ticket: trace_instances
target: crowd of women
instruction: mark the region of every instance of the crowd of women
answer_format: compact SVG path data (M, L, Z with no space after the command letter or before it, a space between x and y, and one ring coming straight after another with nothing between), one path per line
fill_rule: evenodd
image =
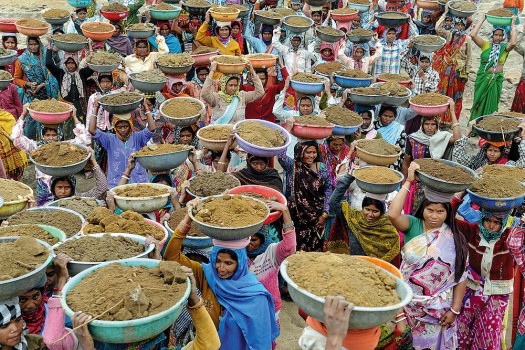
M94 176L96 184L89 192L79 193L76 182L80 175L54 178L36 170L36 196L30 206L43 206L54 200L78 195L106 201L108 208L116 208L109 189L121 184L159 182L172 187L170 203L162 210L147 216L162 223L175 211L199 200L188 201L189 178L204 172L228 172L244 185L266 186L285 194L288 205L267 201L269 209L283 213L281 219L243 241L214 241L214 248L199 250L184 247L184 241L193 223L188 214L180 221L161 256L157 251L155 258L179 262L191 278L192 289L187 308L169 330L160 329L156 337L132 344L105 344L92 339L87 325L93 317L78 311L70 320L60 306L61 289L68 279L68 257L60 253L46 272L47 282L0 304L0 349L166 349L272 349L279 347L280 311L289 294L278 270L283 261L298 250L370 256L396 265L415 296L388 324L364 330L345 329L353 304L339 297L326 299L324 324L299 311L307 323L299 342L301 349L510 349L525 349L525 310L521 310L525 274L524 221L519 207L513 213L478 210L462 192L453 196L426 189L416 177L420 158L451 159L478 172L486 164L525 165L525 146L520 137L505 143L479 139L479 149L472 153L472 121L463 134L458 120L465 114L463 96L473 65L473 44L482 49L469 120L498 111L504 77L504 65L513 48L523 56L524 46L523 33L518 33L518 15L509 27L489 27L483 14L477 14L475 26L471 19L450 15L448 4L443 11L418 8L415 1L371 1L369 10L356 15L347 27L332 20L331 10L347 6L347 1L335 1L319 8L297 0L286 3L268 0L213 0L219 5L242 3L249 10L244 17L230 23L215 22L209 14L200 17L183 12L172 22L155 21L142 7L147 0L123 0L130 11L126 19L115 23L114 35L104 42L89 41L89 47L78 53L63 52L55 46L51 37L28 37L24 45L17 43L20 36L2 34L3 48L19 50L16 62L2 68L11 73L15 80L0 92L0 174L5 178L21 180L27 164L26 154L49 142L66 141L91 147L91 159L83 174L87 179ZM205 125L232 124L244 119L259 119L281 124L291 131L296 116L323 115L324 107L336 104L360 114L363 122L355 134L316 140L293 139L292 145L275 159L247 154L235 144L234 132L221 152L200 147L197 131ZM311 72L316 64L338 61L346 67L375 75L405 71L411 77L413 95L435 91L449 97L449 108L443 115L421 116L405 106L354 104L345 90L327 80L323 92L315 96L300 94L290 87L291 76L298 72ZM134 89L127 75L154 69L158 58L168 53L190 52L201 46L215 47L222 55L268 53L277 54L276 66L255 70L249 62L243 75L218 74L217 63L196 67L186 74L167 76L168 83L157 93L145 93L142 105L130 114L112 115L97 102L103 96ZM404 180L398 191L382 196L363 192L354 182L353 171L366 164L356 156L356 140L379 138L404 150L392 167L402 172ZM194 146L187 160L176 169L160 174L150 174L135 161L134 153L150 143L170 143ZM176 127L160 115L159 106L164 100L188 96L201 100L206 106L197 125ZM314 21L313 28L302 35L254 21L254 10L285 6ZM26 105L36 99L57 99L73 105L72 118L58 126L43 125L32 119ZM362 45L343 38L337 43L322 42L314 32L321 24L349 30L362 27L376 32L374 39ZM66 25L53 25L52 33L82 33L81 23L104 20L99 13L101 5L94 1L86 8L77 8ZM97 73L88 67L84 57L101 49L122 55L123 65L111 73ZM443 47L432 55L420 53L410 42L418 34L436 34L446 39ZM379 26L374 15L386 11L409 13L410 20L398 29ZM156 33L147 40L127 37L126 26L143 21L156 24ZM511 111L525 113L525 83L523 78L517 88ZM523 0L504 2L517 16L523 9ZM480 36L480 28L490 29L487 39ZM513 327L512 339L505 337L507 327ZM507 307L514 291L513 310Z

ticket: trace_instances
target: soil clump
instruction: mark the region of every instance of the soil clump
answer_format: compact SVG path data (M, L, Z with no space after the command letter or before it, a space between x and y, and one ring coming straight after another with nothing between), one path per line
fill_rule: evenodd
M10 225L31 224L42 224L56 227L65 232L68 238L78 233L82 227L82 221L77 215L61 210L25 210L11 216L8 221Z
M497 164L493 164L491 165L487 165L483 166L483 175L497 176L501 176L515 179L520 182L525 182L525 169L522 167L514 167Z
M362 117L358 114L345 108L335 105L327 108L322 111L326 116L326 120L331 123L336 125L345 126L356 126L362 124Z
M143 98L140 94L136 93L126 92L120 92L122 93L110 94L105 96L100 99L100 103L115 106L128 104L136 102Z
M88 151L78 146L68 142L53 142L53 143L42 145L36 151L31 152L31 156L37 163L50 166L66 166L79 163L87 158L89 154Z
M69 209L74 211L80 214L85 218L97 207L99 206L95 198L82 198L78 196L74 196L69 199L61 199L57 202L57 206L63 208Z
M102 33L112 32L114 31L114 27L110 24L98 22L94 22L92 23L88 23L84 24L82 29L85 30L89 32Z
M10 56L12 55L16 55L16 51L15 50L11 50L5 49L2 47L0 47L0 57Z
M434 106L447 104L449 102L449 98L447 96L437 93L425 93L421 94L411 98L410 101L415 104L425 106Z
M25 27L34 28L48 28L49 26L47 23L42 21L31 18L25 18L18 20L16 23L21 26Z
M197 174L194 178L190 180L190 187L189 189L192 194L198 197L206 197L215 195L219 195L231 189L240 185L239 180L231 175L226 174L221 172L217 172L213 173L207 173Z
M265 125L255 121L246 121L239 125L237 131L242 139L252 144L262 147L269 148L273 148L282 146L286 143L286 138L280 129L273 129Z
M378 87L360 87L358 88L353 88L349 91L354 94L372 96L378 96L385 95L386 91Z
M117 188L113 189L114 194L121 197L129 197L133 198L142 197L155 197L163 195L169 192L165 189L161 189L153 187L148 184L136 184L135 186L131 186L119 189Z
M181 53L179 54L169 54L159 57L158 62L159 65L171 67L184 67L189 65L193 65L196 61L187 53Z
M407 18L407 15L400 13L392 12L388 12L390 13L384 13L377 16L379 17L391 19L402 19Z
M193 50L191 55L205 54L210 53L216 52L219 51L215 48L213 48L206 46L201 46L194 50Z
M352 8L340 8L332 10L332 13L337 14L353 14L357 12L357 10Z
M466 184L474 182L476 178L464 169L460 167L453 167L440 161L428 158L424 158L415 160L415 162L421 167L418 171L427 175L428 176L440 179L441 180L452 183Z
M242 227L259 223L267 217L268 211L267 207L262 203L251 198L244 197L240 195L222 195L224 196L210 198L204 202L199 203L193 210L193 214L196 220L209 225L221 227Z
M87 38L82 35L78 34L70 33L72 34L56 34L52 36L53 40L60 41L60 42L79 43L87 43Z
M6 203L21 200L32 193L30 189L22 183L14 180L8 179L0 179L0 196L4 201Z
M383 184L390 184L398 182L400 180L400 176L392 170L388 168L384 167L369 167L365 168L359 169L354 172L354 176L359 179L365 182Z
M348 2L351 7L351 4L368 5L370 4L370 1L368 0L349 0Z
M260 15L259 16L268 18L273 19L282 19L286 16L284 14L272 11L261 10L258 10L254 11L256 15Z
M307 83L323 83L327 80L325 78L309 73L295 73L290 80L295 81Z
M514 13L508 9L504 8L498 8L500 9L495 9L491 10L486 13L488 15L499 17L510 17L514 16Z
M500 116L487 116L475 124L477 127L483 130L497 132L508 132L512 131L517 130L519 125L520 125L521 121L517 119Z
M314 67L314 70L319 73L327 75L332 75L334 72L347 69L346 68L346 67L339 62L338 61L334 61L332 62L328 62L319 64Z
M274 8L270 10L277 13L278 13L284 16L286 16L297 15L296 11L293 10L289 8Z
M6 81L4 80L9 80L13 79L12 75L9 72L5 71L1 70L3 71L0 71L0 80Z
M522 183L515 179L504 176L498 176L484 175L473 183L470 190L481 196L491 198L511 198L520 196L525 194L525 187Z
M175 230L188 212L188 208L179 208L181 209L177 209L173 212L171 214L169 222L169 227L173 230ZM206 237L206 235L199 229L197 225L191 225L191 229L190 230L187 234L187 236L196 237Z
M252 54L248 56L250 57L246 57L247 59L264 60L271 59L275 59L277 58L276 55L268 54Z
M161 155L170 153L174 153L184 151L189 149L190 147L186 145L178 144L169 144L151 144L145 146L135 154L136 157L145 156Z
M377 78L380 80L386 81L405 82L411 81L411 79L409 76L402 74L382 73L384 74L380 74Z
M302 27L309 26L311 25L311 21L307 20L308 19L301 17L303 16L298 16L294 17L288 18L284 20L284 23L288 25Z
M213 7L212 7L211 11L217 13L229 14L233 14L237 13L236 9L232 7L228 7L217 6Z
M327 127L334 126L326 120L318 116L312 115L303 115L301 116L294 117L294 124L304 125L319 126L323 126Z
M169 4L165 3L159 3L161 4L154 5L150 7L151 10L164 11L168 11L175 10L175 8Z
M60 9L48 9L50 10L46 10L42 15L43 18L52 19L68 17L70 16L70 12L66 10Z
M410 95L410 93L405 86L393 81L387 81L389 82L382 83L379 87L379 89L386 93L387 95L391 96L395 96L402 97Z
M497 114L505 115L507 116L511 116L515 118L525 119L525 114L521 113L508 111L503 111L505 112L497 112Z
M166 76L160 70L156 69L154 69L154 70L142 72L132 76L131 78L137 80L145 82L157 83L166 82L167 80Z
M211 7L211 3L207 1L203 0L188 0L184 1L184 4L189 7Z
M117 12L115 13L121 12L125 12L129 11L129 8L121 4L117 3L113 3L113 4L103 6L101 9L101 11L108 12Z
M154 25L150 23L146 24L147 23L136 23L138 24L133 24L127 27L128 30L133 30L138 31L149 30L154 29Z
M131 238L122 236L113 236L106 234L99 238L91 236L82 236L77 239L70 239L54 249L55 253L64 253L73 259L73 261L84 262L103 262L131 258L141 254L145 252L145 246L132 240Z
M235 56L224 55L220 55L216 57L215 56L214 61L220 64L246 64L246 62L243 58Z
M461 11L475 11L477 10L477 6L475 4L468 1L458 1L451 3L450 7L456 10Z
M337 36L341 36L345 34L341 31L328 26L318 26L317 25L316 30L324 34L328 35Z
M40 112L51 113L63 113L71 110L70 105L60 102L55 99L50 99L46 100L35 100L30 104L29 108L34 111Z
M412 39L413 42L422 45L438 45L443 43L442 38L436 35L418 35Z
M365 36L363 37L369 36L373 36L374 34L374 32L363 28L357 28L350 31L349 35L352 36Z
M161 112L166 116L172 118L180 118L180 119L193 117L199 114L202 108L202 105L195 101L184 99L177 98L169 101L164 105L162 107Z
M49 250L31 237L23 236L13 242L3 243L0 245L2 249L0 249L0 281L4 281L25 275L39 267L46 261L49 255Z
M28 224L26 225L20 225L14 226L0 227L0 237L17 236L27 236L42 240L51 245L54 245L60 241L45 230L39 226L34 224Z
M233 126L229 124L223 125L216 125L208 127L199 131L199 136L207 140L223 141L227 141L232 130L233 130Z
M340 76L352 78L371 78L371 75L360 70L350 69L346 69L348 70L344 70L337 73L338 76Z
M122 62L122 58L117 54L112 53L104 51L97 51L97 52L90 54L86 59L87 62L92 64L95 65L113 65Z
M382 139L371 139L367 140L359 140L356 146L364 151L372 154L389 156L390 155L398 155L401 150L399 146L390 144Z

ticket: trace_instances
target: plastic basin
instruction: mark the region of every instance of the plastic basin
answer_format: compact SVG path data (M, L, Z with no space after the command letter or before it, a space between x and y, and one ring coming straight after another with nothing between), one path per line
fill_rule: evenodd
M404 179L403 173L392 169L388 169L394 172L399 176L399 180L394 183L385 183L387 184L379 183L374 183L359 179L358 177L355 177L357 186L364 192L379 194L387 194L397 190ZM360 169L372 168L367 166ZM360 172L357 169L354 173L354 177L356 172ZM377 165L375 168L379 168ZM387 171L387 169L384 170Z
M383 100L382 104L393 106L399 106L404 104L411 96L412 98L412 91L408 88L405 86L406 90L408 94L405 96L394 96L384 95L382 99ZM372 87L380 87L380 86L385 83L381 82L379 83L375 83L370 86Z
M73 260L68 263L68 271L70 276L74 276L85 270L89 268L104 263L102 262L91 262L75 261ZM93 237L100 238L105 235L110 235L116 237L120 236L127 237L136 242L145 245L146 237L127 233L98 233L94 234L90 234L89 237ZM111 260L111 262L124 261L136 258L147 258L148 254L152 252L155 248L155 244L150 244L149 246L145 246L144 252L136 256L124 259L115 260ZM69 239L84 239L89 236L80 235ZM53 252L62 245L59 244L55 246Z
M469 183L464 184L460 183L456 183L444 180L434 177L430 176L426 174L420 170L416 170L417 175L422 184L433 190L438 191L444 193L452 193L461 192L470 187L470 185L479 177L475 171L460 164L452 161L440 159L435 159L435 160L454 167L459 167L467 171L472 175L474 179Z
M331 16L336 22L346 23L351 21L355 18L359 11L358 10L359 9L354 9L356 10L354 13L348 14L342 14L332 13ZM354 6L352 6L349 4L350 6L348 7L354 8ZM368 10L369 6L369 4L367 7Z
M473 128L477 133L479 137L489 141L500 142L505 141L512 140L519 135L521 129L517 128L511 131L503 132L498 131L498 132L484 130L479 128L476 124L488 116L482 116L477 118L476 117L476 122L473 126ZM498 114L492 114L497 116L502 117L516 119L509 116Z
M33 110L29 107L27 108L31 117L35 120L43 124L50 125L56 125L62 123L68 119L71 113L72 109L72 105L58 101L69 108L69 110L65 112L61 112L57 113L53 112L41 112Z
M129 14L129 9L128 11L120 12L114 12L102 11L101 9L100 13L103 14L101 15L110 21L119 21L124 19L127 18Z
M244 70L246 65L246 59L242 58L245 62L245 63L230 64L226 64L217 62L217 71L224 74L241 74ZM216 57L220 56L218 55L209 58L210 62L214 62Z
M197 132L197 136L199 139L201 146L209 150L216 151L222 151L227 143L227 139L223 140L214 140L203 138L200 134L202 130L205 130L212 127L212 125L209 125L198 130ZM236 140L233 145L232 145L230 149L233 149L237 144Z
M63 177L75 174L79 172L84 168L91 156L86 146L77 144L74 145L87 151L88 153L85 159L79 162L73 164L61 166L52 166L38 163L29 155L30 161L34 163L36 168L45 174L54 177Z
M155 183L149 183L145 184L129 184L117 186L110 190L114 195L115 202L118 207L124 211L129 210L141 213L147 213L162 209L168 202L170 195L169 191L170 187L166 185ZM116 194L120 190L128 189L138 187L139 185L143 186L146 185L159 191L159 194L154 196L134 197L125 197ZM167 193L160 193L161 190L165 190Z
M348 95L351 100L356 104L365 105L370 105L370 106L382 104L386 95L367 95L355 93L350 90L349 94Z
M289 31L293 33L302 33L307 31L311 28L314 23L310 18L303 16L293 15L289 15L291 16L286 16L283 20L284 27ZM287 23L287 21L293 18L299 18L304 19L309 21L309 25L300 26L294 25Z
M28 199L24 198L23 199L12 201L7 202L3 202L3 204L0 208L0 219L5 219L14 214L20 211L25 209L27 205L27 200ZM18 182L29 191L30 191L30 195L33 196L33 192L32 188L25 184L21 182Z
M86 7L92 4L92 0L68 0L69 5L71 5L72 7L79 8Z
M348 2L348 7L353 8L359 11L360 12L366 12L369 10L370 6L371 5L360 4Z
M519 206L523 203L525 198L525 194L517 197L507 198L492 198L481 196L477 194L469 189L466 190L470 197L471 202L479 206L480 207L490 211L509 211L514 208Z
M66 42L53 39L53 42L55 46L61 50L68 52L77 52L81 50L85 47L86 47L88 43L86 38L86 41L82 43L76 42Z
M197 99L189 97L178 97L176 101L182 101L182 99L189 100L199 103L201 106L201 110L198 114L184 118L174 118L167 115L163 112L164 105L173 99L166 100L160 105L159 110L162 116L166 118L169 123L179 126L187 126L191 125L196 124L201 117L201 112L205 110L206 108L203 102Z
M114 26L108 23L102 22L88 22L90 23L85 23L81 24L81 28L83 35L95 41L101 42L106 40L110 38L113 34L115 30ZM111 25L113 29L106 32L97 32L89 31L89 25L93 25L94 24L100 24Z
M423 53L431 53L435 52L439 50L445 45L446 41L445 39L439 36L435 35L433 36L437 38L442 42L440 44L432 45L425 45L418 43L414 40L413 43L416 49Z
M181 11L181 7L173 5L170 5L174 8L171 10L159 10L153 9L149 6L145 7L149 10L151 17L152 18L158 20L172 20L178 18Z
M141 104L144 98L143 96L138 96L138 100L137 101L125 104L117 105L111 105L107 104L103 101L105 96L106 97L110 95L106 95L98 101L99 105L101 105L107 112L115 114L124 114L129 113L140 107Z
M180 164L184 163L188 156L190 149L174 152L164 154L156 155L136 156L135 158L142 167L146 169L154 172L158 172L177 168Z
M418 7L422 9L433 10L438 10L439 8L439 3L436 1L421 0L417 0L416 3Z
M15 22L19 19L13 18L4 18L0 19L0 32L9 33L17 33L18 31L16 27Z
M22 294L26 292L35 286L46 280L46 276L45 272L48 265L49 266L54 258L54 255L49 244L43 241L36 239L39 243L48 249L49 255L45 262L34 270L24 275L11 279L3 281L0 281L0 300L4 300ZM0 237L0 244L12 242L16 240L19 236L15 236L11 237Z
M214 52L198 54L190 54L190 55L195 61L196 62L192 65L195 67L199 67L208 66L210 65L210 58L221 54L218 50Z
M386 323L395 317L398 310L410 303L413 294L410 286L396 275L392 274L388 269L383 270L396 279L397 285L396 290L400 297L401 301L397 304L383 307L365 307L355 306L351 314L348 325L348 329L369 329L380 325ZM287 270L289 262L287 258L281 265L280 270L282 276L288 284L288 290L293 301L299 308L318 321L324 322L324 299L298 287L288 275Z
M157 65L160 70L164 73L170 75L176 75L185 74L189 72L192 68L192 64L184 66L179 66L175 67L173 66L169 66L161 65L157 60Z
M355 43L367 43L373 39L373 35L364 35L366 36L360 35L353 35L347 34L347 39L352 42Z
M51 27L50 24L43 22L44 26L36 28L20 25L19 20L14 23L18 32L29 37L38 37L44 35L48 32Z
M287 205L287 201L284 195L280 192L276 190L266 186L252 185L243 185L234 188L228 191L229 194L238 194L242 195L248 192L255 193L259 194L267 198L276 197L276 201L282 204ZM267 225L276 221L282 216L282 213L278 211L274 211L269 214L267 218L264 222L264 225Z
M323 82L317 83L312 83L296 81L292 79L290 83L291 88L295 90L297 92L308 95L316 95L324 90L324 84Z
M211 3L209 3L209 6L200 7L194 6L189 6L185 4L186 3L182 1L181 3L181 7L191 15L196 16L204 16L209 8L211 7Z
M383 12L385 13L375 15L375 17L380 25L382 25L388 28L396 28L401 26L409 21L409 15L402 13L394 11L395 12ZM399 14L404 15L404 18L389 18L383 16L388 14Z
M197 220L194 216L192 212L194 207L190 205L188 208L188 213L190 217L193 221L193 223L197 225L199 229L209 237L221 240L236 240L243 239L249 237L259 231L263 225L267 218L269 214L269 210L266 206L267 211L267 215L264 219L257 223L241 227L225 227L215 226L203 223ZM210 198L215 197L222 197L222 195L217 195L204 198L202 198L203 203ZM264 204L262 201L250 197L246 197L252 199Z
M278 18L272 18L264 16L264 14L268 12L265 10L255 10L257 11L253 11L255 17L255 21L259 23L270 25L275 26L273 25L278 25L280 22L284 17L280 19Z
M449 109L449 105L448 103L439 105L429 106L418 105L411 102L411 98L409 101L410 107L413 111L420 115L425 116L437 116L443 114Z
M52 18L43 18L44 21L52 25L57 25L64 24L69 21L70 17L68 16L64 16L66 17Z
M410 80L406 80L408 81L398 81L397 83L406 87L409 89L410 89L412 85L412 81ZM387 80L382 79L378 77L377 80L377 82L387 82Z
M205 249L213 246L212 238L205 236L201 237L195 236L186 236L186 237L183 241L183 247L185 247L193 249ZM170 236L173 235L174 231L169 225L169 221L165 221L164 226L168 231Z
M360 147L359 146L359 142L356 146L357 157L368 164L372 165L385 166L389 166L395 163L400 156L402 152L401 150L398 154L392 155L384 155L374 154L366 151Z
M338 29L334 29L340 32L338 35L327 34L320 31L318 30L320 29L316 29L316 33L318 38L323 42L332 43L338 42L340 39L344 37L345 33L342 31Z
M465 11L454 9L452 5L455 3L458 3L467 2L462 0L460 1L450 1L449 12L454 16L458 17L467 18L473 16L476 11L477 13L478 7L477 5L476 8L476 9L472 11Z
M362 123L356 126L348 126L334 125L332 132L333 135L350 135L354 133L358 130Z
M501 17L489 15L486 15L486 20L491 24L494 26L510 26L512 23L512 17Z
M164 82L148 82L136 79L135 77L141 73L131 73L127 76L129 76L130 81L134 88L142 92L156 92L161 90L165 85L167 81L167 79L166 78Z
M97 65L87 62L87 65L93 70L100 73L105 72L111 72L119 67L121 63L120 62L115 64L109 65Z
M254 58L253 56L259 55L257 54L249 54L244 56L252 65L254 69L262 69L270 67L275 66L278 56L276 55L272 55L271 54L272 58L262 59Z
M368 78L355 78L338 75L335 72L334 77L334 82L338 85L343 88L365 87L369 87L371 83L373 78L372 77Z
M304 139L317 140L323 139L329 137L332 133L334 127L333 125L329 126L305 125L303 124L294 123L290 133L298 138Z
M253 122L257 122L270 128L276 130L280 130L286 138L284 145L278 147L270 148L260 146L250 143L242 138L238 133L236 136L236 140L240 147L248 153L256 156L263 157L272 157L279 154L283 151L287 149L291 142L291 137L287 130L277 124L268 121L262 120L247 120ZM245 120L237 122L234 126L234 130L238 128L243 123L247 121Z
M90 322L88 327L93 338L102 342L118 344L138 342L144 340L152 338L171 326L177 319L185 305L191 290L189 279L187 279L187 287L184 296L174 305L170 308L157 314L137 319L125 321L111 321L95 320ZM70 279L63 288L61 299L61 305L64 311L69 317L73 317L74 311L67 304L67 294L83 279L97 270L115 262L108 262L90 268L84 271ZM146 259L130 259L132 260L118 261L116 263L126 266L145 266L149 268L154 268L160 264L160 260Z
M154 35L155 31L155 29L154 28L146 30L134 30L127 28L126 31L126 35L128 35L130 37L138 39L147 39L153 35Z
M240 11L240 10L235 8L231 8L229 9L233 12L229 13L216 12L213 7L212 7L210 11L211 16L217 21L224 22L229 22L233 21L239 17Z

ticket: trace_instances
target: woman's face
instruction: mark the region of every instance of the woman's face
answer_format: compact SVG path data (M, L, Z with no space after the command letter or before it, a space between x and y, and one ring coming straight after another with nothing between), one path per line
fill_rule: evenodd
M321 53L322 55L326 56L330 56L332 54L332 50L327 48L326 48L322 50Z
M87 15L87 11L83 10L77 13L77 16L80 21L84 21L86 19Z
M301 39L298 37L294 37L293 39L292 37L291 43L293 48L298 48L301 42Z
M77 65L75 61L71 58L69 58L66 62L66 69L71 73L76 71L77 67Z
M364 50L361 48L359 48L355 50L354 54L354 58L358 60L360 60L364 55Z
M423 131L426 135L431 136L435 134L438 126L436 121L434 120L425 120L423 124Z
M498 44L502 42L504 37L504 33L503 30L499 29L495 31L494 30L493 37L493 42L496 44Z
M426 15L422 17L422 22L426 24L430 23L431 19L431 16L430 15Z
M208 72L205 70L200 70L197 74L198 79L202 82L204 82L207 76L208 76Z
M262 160L258 159L255 160L251 161L250 160L250 164L253 169L258 172L260 172L264 171L267 167L267 163Z
M114 24L115 30L112 36L114 37L118 37L121 33L121 29L120 25L115 25Z
M24 322L21 316L12 320L7 324L3 326L0 326L0 346L13 347L17 345L21 342L21 337L23 329Z
M239 83L240 82L236 79L232 79L228 81L226 85L226 93L231 96L233 96L238 89Z
M39 289L33 289L19 296L19 301L22 313L22 315L31 315L37 311L43 301L43 296Z
M362 210L364 216L367 221L368 222L372 222L376 220L381 217L381 212L375 205L371 204L370 205L363 207Z
M229 37L230 35L230 31L229 27L225 26L219 29L219 36L223 39L225 39Z
M396 35L396 31L394 30L389 30L387 33L386 38L388 43L389 42L393 42L395 39Z
M6 49L10 49L12 50L16 49L17 44L16 43L15 39L12 37L8 37L4 43Z
M112 81L108 78L102 78L99 83L100 87L103 91L109 91L112 87Z
M448 17L446 17L445 20L445 25L451 26L453 21L452 22L452 18Z
M40 49L40 45L38 41L31 39L30 39L28 43L28 47L30 51L30 52L34 54L39 53Z
M49 143L58 141L58 135L56 130L52 129L47 129L43 136L45 143Z
M121 137L126 138L128 137L131 132L131 129L129 123L126 121L120 121L116 123L115 127L116 131Z
M149 53L147 43L141 42L136 45L136 55L140 57L146 57Z
M446 208L443 204L439 203L432 203L425 208L423 212L423 218L427 229L435 229L441 227L445 221L447 217L447 213Z
M250 242L247 247L247 249L249 252L253 251L257 249L261 246L262 242L261 238L257 235L252 235L250 238Z
M170 27L166 24L165 24L163 25L162 25L159 31L161 36L167 37L169 35L170 31Z
M312 146L310 146L306 148L302 156L302 162L306 165L312 165L315 161L317 157L317 151L316 147Z
M238 34L240 30L240 29L239 25L233 25L232 28L232 36L234 36Z
M225 253L218 253L217 256L215 265L219 278L223 279L227 279L232 277L235 272L237 268L238 264L234 259L232 259L230 255Z
M72 189L71 185L68 181L64 180L61 180L56 182L54 189L55 195L60 199L70 197L72 194Z
M176 94L177 95L181 93L183 89L184 84L181 82L177 82L173 84L172 85L172 92Z
M384 127L390 124L394 121L395 117L395 115L393 111L389 110L385 110L382 114L381 113L380 120Z
M492 163L497 161L501 156L502 155L501 152L500 148L492 145L489 145L489 146L486 151L486 155L490 163L491 162Z
M489 231L492 232L498 232L501 230L502 224L502 220L494 216L491 217L483 220L483 227Z
M193 139L193 134L190 132L186 130L183 130L180 134L179 143L185 145L189 145L192 143Z
M461 22L458 22L454 24L454 27L456 30L463 31L465 30L466 26L465 24Z
M341 138L337 138L330 141L329 146L330 150L335 154L339 154L342 150L344 145L344 140Z
M368 113L361 113L361 115L363 122L361 126L361 129L367 129L370 125L372 121L372 119L369 115Z
M311 15L311 19L313 20L316 25L322 24L321 23L322 17L321 13L317 12Z
M313 108L312 101L308 98L302 98L300 101L299 105L299 109L300 115L309 115L313 113Z

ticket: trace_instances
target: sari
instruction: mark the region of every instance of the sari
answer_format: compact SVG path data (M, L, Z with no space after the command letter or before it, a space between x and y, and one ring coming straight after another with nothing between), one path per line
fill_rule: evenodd
M20 92L22 103L24 104L32 102L36 98L42 99L51 98L57 99L58 95L58 82L54 76L50 73L45 64L45 60L47 49L41 44L40 56L36 56L26 49L22 55L18 58L22 66L22 70L29 81L34 82L38 84L45 83L45 90L41 89L37 95L34 95L29 92L30 90Z
M411 240L402 248L402 263L400 269L404 281L409 284L413 292L413 300L403 308L413 335L413 345L416 350L429 349L456 349L458 345L457 330L457 323L452 324L449 328L439 325L440 318L450 309L453 296L453 288L459 283L466 279L466 271L459 282L455 282L455 265L456 253L453 233L448 225L443 224L440 228L422 233Z
M327 166L330 178L331 183L333 188L335 188L337 181L337 177L336 168L344 159L348 154L350 149L348 145L344 141L343 147L339 155L339 156L335 154L331 151L327 139L319 147L321 152L322 162Z
M24 170L28 163L26 153L15 147L10 137L16 119L9 113L1 109L0 110L0 158L6 172L7 178L19 181L22 177Z

